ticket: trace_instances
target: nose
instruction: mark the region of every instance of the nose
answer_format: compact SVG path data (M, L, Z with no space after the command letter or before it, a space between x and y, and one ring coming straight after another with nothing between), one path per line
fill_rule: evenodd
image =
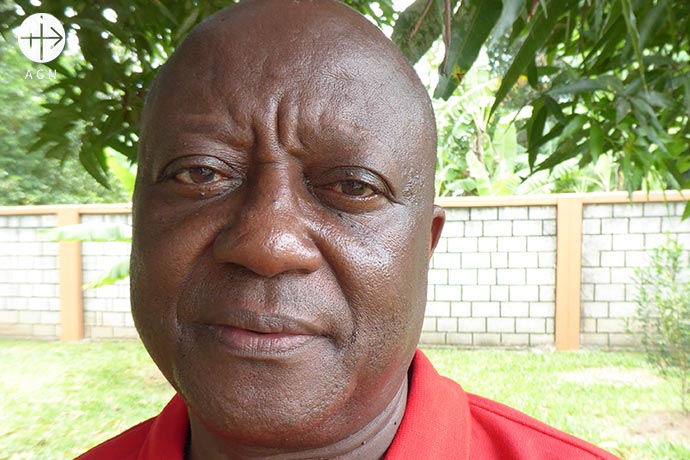
M231 225L219 233L214 242L213 250L214 256L219 262L239 265L261 276L269 278L288 272L310 273L318 269L321 264L321 254L310 233L306 218L299 205L299 200L287 181L281 181L275 177L267 177L256 183L245 192L247 197Z

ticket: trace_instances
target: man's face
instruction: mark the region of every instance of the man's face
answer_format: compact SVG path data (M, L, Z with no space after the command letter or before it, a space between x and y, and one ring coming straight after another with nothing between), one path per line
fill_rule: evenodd
M392 67L363 49L359 54L337 40L288 39L295 33L287 29L283 33L251 35L203 30L188 40L168 64L147 106L135 198L135 232L132 257L132 301L134 318L145 345L164 374L189 405L191 413L212 430L260 445L303 446L335 441L365 425L379 414L404 382L423 320L428 254L444 220L433 208L429 169L434 147L420 103L400 97L412 83L389 83Z

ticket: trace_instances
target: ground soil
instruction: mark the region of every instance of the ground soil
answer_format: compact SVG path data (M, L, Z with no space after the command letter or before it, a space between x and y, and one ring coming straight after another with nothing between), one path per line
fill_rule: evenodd
M665 411L661 412L648 413L643 416L638 417L635 424L629 428L629 434L634 441L655 440L660 440L664 439L675 443L690 444L690 414L685 414L680 411Z

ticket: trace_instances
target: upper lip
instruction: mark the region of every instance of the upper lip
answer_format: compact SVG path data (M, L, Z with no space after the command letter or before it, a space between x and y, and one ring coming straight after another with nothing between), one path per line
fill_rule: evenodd
M203 321L207 325L214 326L238 328L253 332L266 334L314 335L312 336L324 335L324 329L315 321L301 318L290 315L276 314L258 314L244 310L242 311L225 312L222 316L213 318Z

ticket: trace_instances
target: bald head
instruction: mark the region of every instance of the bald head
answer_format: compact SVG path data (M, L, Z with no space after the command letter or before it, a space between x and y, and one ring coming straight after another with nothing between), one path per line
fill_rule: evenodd
M293 113L282 118L286 121L283 131L288 144L297 143L296 132L290 132L290 119L300 116L320 125L323 119L348 116L348 120L339 120L342 130L358 132L375 130L386 134L386 139L377 133L381 141L391 143L394 139L404 139L400 146L388 146L391 151L414 147L414 155L409 155L411 171L426 178L424 195L432 197L436 147L435 121L428 94L411 65L397 47L378 29L360 14L341 2L333 0L301 1L271 0L249 0L225 8L203 22L192 31L160 71L147 99L142 122L141 163L146 163L147 141L153 118L205 101L215 104L222 110L229 110L238 123L251 130L252 120L236 109L233 100L268 98ZM175 89L172 98L168 90L161 101L161 87ZM327 134L302 132L302 136Z

